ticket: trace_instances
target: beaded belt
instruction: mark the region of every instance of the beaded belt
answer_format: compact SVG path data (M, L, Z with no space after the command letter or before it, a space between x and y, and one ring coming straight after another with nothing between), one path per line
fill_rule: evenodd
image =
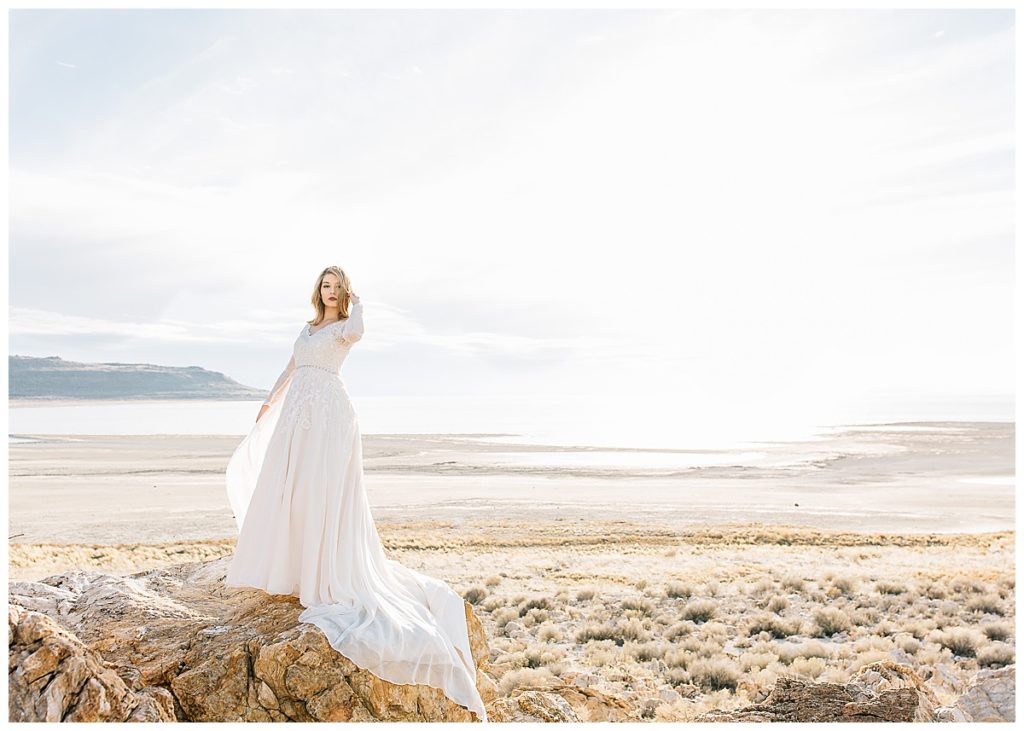
M303 364L296 366L297 368L308 367L318 368L318 369L327 371L333 373L337 373L337 369L322 367L324 366L319 366L312 364Z

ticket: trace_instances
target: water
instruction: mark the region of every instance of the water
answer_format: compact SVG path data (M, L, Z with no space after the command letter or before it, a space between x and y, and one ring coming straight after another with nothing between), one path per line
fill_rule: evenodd
M830 414L797 413L794 409L766 409L751 413L714 409L699 414L687 410L686 405L599 396L520 397L352 397L363 434L472 434L492 443L697 450L748 450L750 461L757 461L762 443L816 441L841 426L882 422L960 420L1014 421L1013 401L952 402L871 406L860 401L855 409L836 409ZM171 401L67 402L54 406L39 404L9 408L10 443L27 435L87 435L192 434L245 435L251 427L261 404L257 401ZM687 461L679 456L663 458L665 463ZM603 458L593 455L588 463L594 464ZM567 464L583 457L563 457ZM705 464L714 464L714 458L705 456ZM688 462L700 461L692 454ZM913 428L943 428L939 425Z
M483 441L502 443L676 449L726 449L741 446L744 439L757 438L782 441L814 439L814 428L783 423L728 429L709 420L703 423L681 419L665 419L663 414L638 414L626 404L615 405L606 400L597 407L593 399L548 399L532 404L522 399L485 399L352 397L363 434L473 434ZM138 401L134 402L88 402L49 406L12 407L9 411L9 433L15 435L78 434L134 435L139 434L198 434L245 435L261 407L258 401Z
M560 397L529 400L521 397L455 398L407 398L353 397L363 434L446 434L496 445L494 451L460 454L461 464L504 465L514 468L588 469L642 471L654 474L725 465L759 468L786 468L843 454L882 454L904 448L875 440L843 440L840 448L832 438L840 431L948 431L951 427L933 420L1013 421L1012 411L1007 418L981 418L992 414L959 410L878 411L858 426L857 413L849 411L827 423L796 419L793 412L736 415L720 412L699 416L659 403L601 397ZM9 409L9 444L32 442L35 435L231 435L240 439L251 427L261 405L258 401L96 401L48 405L17 406ZM502 448L509 444L547 445L553 448L530 452ZM929 423L895 427L878 422L924 421ZM977 484L992 478L979 477L964 481ZM558 447L579 447L568 452Z

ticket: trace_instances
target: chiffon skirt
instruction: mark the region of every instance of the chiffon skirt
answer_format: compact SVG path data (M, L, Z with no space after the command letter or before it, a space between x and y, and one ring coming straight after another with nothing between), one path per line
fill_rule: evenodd
M260 588L269 593L296 595L305 608L298 620L320 627L333 648L357 665L394 684L422 684L442 689L451 700L475 713L482 722L488 720L476 684L476 669L471 653L463 598L444 582L387 558L371 514L363 483L361 437L356 414L341 379L335 374L313 367L297 368L288 389L268 410L234 452L227 469L228 494L240 529L237 545L225 582L227 586Z

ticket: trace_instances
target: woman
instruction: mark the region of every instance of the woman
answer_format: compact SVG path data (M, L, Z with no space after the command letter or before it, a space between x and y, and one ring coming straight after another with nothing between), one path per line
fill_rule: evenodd
M294 343L292 356L260 410L255 426L232 455L226 474L228 494L240 532L226 579L226 586L260 588L270 593L297 595L305 608L298 620L319 626L332 646L357 665L395 684L423 684L443 689L450 699L488 720L476 684L476 670L470 649L463 599L444 582L411 569L386 557L370 511L363 483L361 436L357 417L339 372L343 362L363 334L363 306L344 271L333 265L320 272L311 299L317 315L303 327Z

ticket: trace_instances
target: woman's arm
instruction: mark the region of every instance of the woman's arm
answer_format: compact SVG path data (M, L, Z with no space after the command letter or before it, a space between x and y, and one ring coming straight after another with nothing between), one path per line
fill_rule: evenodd
M363 313L363 306L357 295L353 294L353 302L349 317L337 335L337 340L351 344L361 339L364 332Z
M257 417L257 421L264 411L278 399L282 390L292 377L295 369L294 353L289 360L285 368L271 389L269 394L263 403L259 414Z

